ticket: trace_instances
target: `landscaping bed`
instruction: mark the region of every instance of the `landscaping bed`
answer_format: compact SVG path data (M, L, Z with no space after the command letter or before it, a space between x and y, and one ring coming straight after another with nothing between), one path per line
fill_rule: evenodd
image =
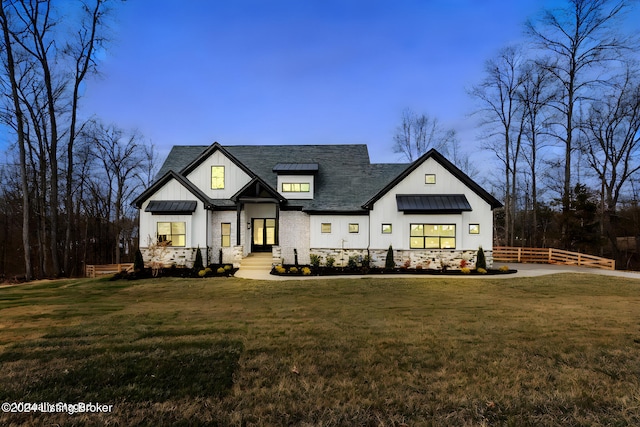
M467 276L472 275L477 276L492 275L515 274L517 270L502 267L497 269L449 269L440 270L436 269L423 269L397 268L391 269L372 267L358 267L354 268L346 267L315 267L307 265L303 266L286 264L273 267L271 271L271 275L286 276L328 276L351 275L426 275L449 276Z

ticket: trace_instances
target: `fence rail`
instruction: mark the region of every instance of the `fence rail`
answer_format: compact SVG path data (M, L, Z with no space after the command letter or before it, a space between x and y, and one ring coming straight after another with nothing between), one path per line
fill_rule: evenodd
M133 271L133 263L122 263L120 264L115 264L93 265L86 265L85 272L85 277L89 277L94 278L105 275L109 275L119 273L123 271Z
M574 252L551 248L503 247L499 246L493 248L493 257L494 261L511 262L559 264L590 267L611 270L615 270L615 260Z

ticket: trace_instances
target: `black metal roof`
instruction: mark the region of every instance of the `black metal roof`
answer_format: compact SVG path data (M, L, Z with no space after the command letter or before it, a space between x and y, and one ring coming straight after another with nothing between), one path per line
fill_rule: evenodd
M460 213L464 211L471 211L472 209L465 195L461 194L429 195L419 194L417 195L396 195L397 209L405 213Z
M150 212L153 214L187 214L191 215L196 209L197 205L197 201L190 201L176 200L178 201L164 200L161 201L155 200L150 201L145 210L146 212Z
M309 173L313 173L318 171L319 167L318 163L277 163L273 168L273 172L284 174L292 174Z

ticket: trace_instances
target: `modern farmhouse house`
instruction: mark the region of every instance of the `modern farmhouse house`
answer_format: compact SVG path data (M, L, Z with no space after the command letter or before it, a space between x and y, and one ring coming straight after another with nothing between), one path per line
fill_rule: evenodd
M337 265L346 264L350 256L370 256L372 265L383 266L388 247L393 245L395 262L400 265L410 262L412 267L439 268L444 262L453 267L463 258L473 264L478 248L482 245L490 264L493 244L493 210L502 204L434 149L409 164L371 164L366 145L321 145L223 146L217 142L210 146L174 146L159 172L157 180L133 202L140 211L140 246L145 260L191 267L198 247L208 263L223 262L241 266L242 258L253 252L271 252L274 263L294 263L294 250L301 264L309 263L311 254L335 257Z

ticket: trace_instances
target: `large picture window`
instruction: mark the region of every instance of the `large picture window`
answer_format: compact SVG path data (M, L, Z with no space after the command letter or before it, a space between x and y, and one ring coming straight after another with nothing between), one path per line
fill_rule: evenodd
M455 224L410 224L410 248L415 249L455 249L456 245L456 228Z
M225 166L212 166L211 171L211 189L225 189Z
M157 230L158 242L169 246L186 247L186 222L157 222Z

